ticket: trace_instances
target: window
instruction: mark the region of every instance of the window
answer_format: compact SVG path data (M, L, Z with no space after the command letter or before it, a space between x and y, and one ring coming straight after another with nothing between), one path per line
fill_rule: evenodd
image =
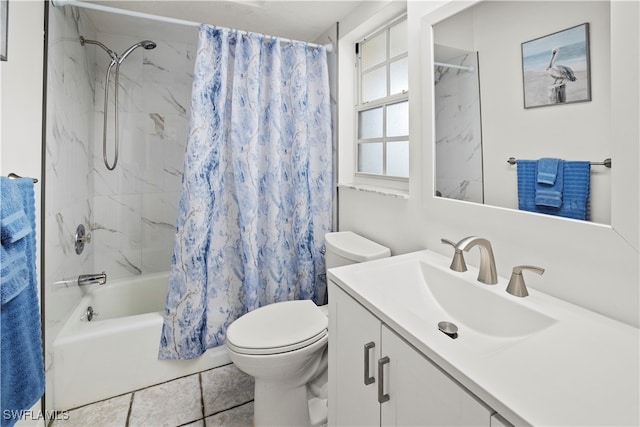
M356 109L357 137L356 174L390 178L408 179L409 173L408 46L406 17L404 17L356 44L357 62L358 92Z

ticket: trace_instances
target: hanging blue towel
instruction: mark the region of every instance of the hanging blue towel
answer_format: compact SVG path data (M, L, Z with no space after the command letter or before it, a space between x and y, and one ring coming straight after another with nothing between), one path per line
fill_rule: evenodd
M537 171L537 176L535 188L535 202L536 206L543 206L555 208L560 208L562 204L563 190L563 181L564 163L561 159L543 158L536 161Z
M555 183L558 172L562 170L559 167L561 160L556 158L542 158L537 161L537 183L542 184L552 185Z
M33 182L28 179L20 180L13 180L3 177L0 183L0 190L2 198L0 202L0 241L2 248L0 263L0 303L4 304L13 298L25 288L29 282L27 267L27 241L26 236L33 232L33 229L23 207L24 202L21 188L24 184L25 188L33 186Z
M517 177L518 199L518 206L520 210L535 212L537 212L535 201L535 189L537 173L537 162L534 160L517 160Z
M517 160L518 205L520 210L535 212L577 219L585 220L589 217L590 169L590 161L563 161L562 175L563 173L562 203L560 207L536 205L537 161L533 160Z
M563 202L558 215L570 218L585 220L589 217L588 206L589 206L590 184L591 173L589 161L564 161L564 175Z
M2 223L2 234L0 256L0 337L0 376L2 383L2 391L0 395L0 426L12 427L20 418L21 411L29 410L44 393L44 370L40 315L37 291L34 193L32 180L25 178L13 180L0 176L0 223Z

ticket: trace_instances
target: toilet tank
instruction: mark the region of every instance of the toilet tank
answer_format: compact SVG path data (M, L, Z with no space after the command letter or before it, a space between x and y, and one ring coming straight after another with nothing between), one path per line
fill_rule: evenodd
M325 261L327 269L335 267L389 257L391 255L390 249L350 231L344 231L340 232L333 232L325 234L325 246L326 248Z

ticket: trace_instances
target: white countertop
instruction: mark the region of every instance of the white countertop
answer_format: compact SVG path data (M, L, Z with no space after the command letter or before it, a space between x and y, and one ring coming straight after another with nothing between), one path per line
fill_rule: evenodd
M435 325L426 325L418 320L415 314L419 308L419 299L402 301L402 289L392 299L362 278L373 273L380 278L390 266L415 265L415 260L425 260L448 268L450 259L434 252L426 250L375 261L330 269L328 277L423 354L431 359L479 398L515 425L552 426L588 426L640 425L640 330L630 326L531 289L527 298L518 299L518 303L552 315L557 321L552 326L518 340L506 340L503 348L484 351L476 344L472 347L464 341L464 333L455 341L439 331ZM500 276L498 285L489 286L476 282L469 286L484 286L492 292L505 292L508 280ZM476 277L478 269L471 267L466 273L450 272ZM402 288L391 277L387 277L388 286Z

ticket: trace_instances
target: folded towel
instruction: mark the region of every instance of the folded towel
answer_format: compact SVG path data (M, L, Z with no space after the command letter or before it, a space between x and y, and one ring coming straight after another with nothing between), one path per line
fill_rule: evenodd
M2 177L0 181L0 193L2 220L22 210L25 217L15 221L7 221L6 238L1 241L0 259L1 267L0 288L2 296L0 310L0 352L0 376L2 383L2 391L0 395L0 406L3 415L0 419L0 427L11 427L18 421L20 412L30 409L44 393L44 370L40 315L37 290L35 228L35 213L33 181L27 178L12 180ZM25 220L30 231L25 234Z
M550 207L557 208L561 207L562 203L562 193L559 191L552 190L536 189L535 200L536 206L545 206Z
M563 169L559 167L561 160L556 158L542 158L537 161L537 183L542 184L552 185L555 183L558 172Z
M536 206L544 206L556 208L560 208L562 204L563 186L563 178L564 162L559 159L550 159L540 159L536 162L537 170L537 177L535 187L535 202ZM551 172L555 168L556 169Z

